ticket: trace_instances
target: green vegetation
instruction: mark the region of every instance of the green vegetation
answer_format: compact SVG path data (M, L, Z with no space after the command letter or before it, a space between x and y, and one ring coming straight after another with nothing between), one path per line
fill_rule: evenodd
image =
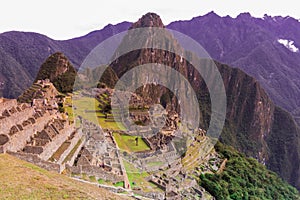
M116 187L124 187L124 181L120 181L122 182L118 182L114 184L112 184Z
M67 96L66 95L65 100L63 107L65 112L66 112L68 116L68 120L72 123L74 122L73 110L72 105L72 98L71 96Z
M98 183L101 184L106 185L113 186L112 182L107 180L102 179L98 179Z
M80 77L84 77L83 79L79 78L79 75L75 82L74 87L75 88L79 90L81 89L94 87L103 88L108 87L113 88L116 83L118 80L118 78L113 69L109 66L98 66L100 67L91 68L87 67L83 69L80 69ZM104 72L103 71L104 67L107 67Z
M94 176L89 176L89 180L93 182L97 182L96 177Z
M73 112L72 108L68 108L67 111L70 117L73 119L75 118L74 114L77 116L81 116L83 118L101 126L104 129L120 130L124 130L124 128L121 124L114 121L106 121L105 115L104 114L100 112L99 104L100 104L95 98L89 97L81 97L78 99L74 99L73 97L73 105L75 110L74 113Z
M249 158L233 149L222 144L218 143L215 147L218 153L228 159L226 166L223 172L219 174L202 174L200 177L200 184L218 200L224 200L228 199L239 200L271 200L275 199L292 200L300 199L298 191L294 188L286 183L273 172L267 170L265 166L259 163L254 158Z
M145 171L141 171L133 166L132 164L124 160L123 161L124 165L130 184L131 188L137 187L141 188L144 192L157 191L161 191L156 185L149 182L145 179L150 175L146 172Z
M125 151L130 152L136 152L150 150L149 146L146 144L140 136L134 136L121 134L117 133L113 133L113 135L117 143L119 148ZM138 140L138 145L136 145L136 137Z
M73 87L76 75L76 71L72 65L68 60L65 55L59 52L57 52L49 57L42 65L37 75L35 82L38 80L42 80L49 79L53 84L58 91L64 93L68 93L73 91Z
M147 166L151 167L156 166L161 166L165 163L161 161L157 161L155 162L151 162L147 163Z

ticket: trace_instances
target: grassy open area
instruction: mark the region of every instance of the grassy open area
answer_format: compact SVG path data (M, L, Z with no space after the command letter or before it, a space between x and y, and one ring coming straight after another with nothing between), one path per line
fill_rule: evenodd
M124 166L131 186L131 188L138 187L142 189L142 190L146 192L155 191L162 191L156 185L147 181L146 179L149 175L149 173L145 172L142 171L136 168L130 163L124 160L123 159Z
M152 167L157 166L161 166L165 163L161 161L154 161L156 162L151 162L147 163L147 166Z
M69 121L73 122L74 120L73 114L73 110L71 104L72 106L72 100L71 96L67 96L65 99L64 106L65 112L69 114L68 115Z
M82 98L72 100L66 99L65 105L65 111L68 112L70 121L74 119L76 114L76 116L80 116L96 124L98 124L104 129L120 130L124 130L125 129L119 122L119 126L117 122L111 121L107 122L104 114L100 112L99 104L100 104L95 98L89 97L80 97ZM74 107L74 111L72 107L66 106L68 105L72 105L72 103Z
M99 179L96 181L100 184L109 185L109 186L113 186L113 183L110 181L108 181L103 179Z
M118 182L114 184L112 184L116 187L124 187L124 181L120 181L122 182Z
M149 146L144 142L140 136L134 136L121 134L117 133L113 133L113 135L117 143L119 148L130 153L131 152L137 152L141 151L150 150ZM136 143L135 139L138 138L138 145L136 145Z
M111 193L106 190L97 187L97 186L79 182L72 179L66 176L44 170L32 164L18 159L7 154L0 154L0 199L20 199L24 200L29 199L60 199L105 199L109 200L116 199L124 199L124 197L120 197Z

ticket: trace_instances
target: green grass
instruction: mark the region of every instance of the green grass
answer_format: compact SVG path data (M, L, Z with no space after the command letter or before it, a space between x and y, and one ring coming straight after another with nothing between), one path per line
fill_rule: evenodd
M100 104L95 98L89 97L82 97L78 99L73 99L73 101L72 102L76 109L74 110L70 107L66 107L66 110L69 114L69 119L74 119L75 116L80 116L87 120L96 124L98 124L104 129L121 130L125 130L124 125L123 127L121 123L113 122L106 122L105 116L104 114L100 112L99 104ZM87 111L96 111L94 112L85 112Z
M158 161L154 162L151 162L147 163L147 166L152 167L157 166L161 166L165 163L164 162Z
M106 185L113 186L112 182L107 180L102 179L98 179L98 183L101 184Z
M123 159L124 166L131 186L131 188L138 187L140 187L143 191L147 192L154 191L161 191L157 186L147 181L146 179L149 175L149 173L142 171L136 168L130 163L124 160Z
M89 180L93 182L97 182L96 177L94 176L89 176Z
M124 187L124 181L120 181L122 182L118 182L114 184L112 184L116 187Z
M73 110L72 106L69 105L72 105L72 100L71 96L67 96L65 99L65 101L63 107L66 113L68 113L68 119L70 122L74 122Z
M184 168L186 171L190 171L192 170L199 165L200 162L203 162L203 160L209 152L210 153L213 149L213 147L214 141L209 138L206 138L204 141L203 138L200 143L196 142L193 142L193 145L189 145L185 154L184 158L182 159L182 163Z
M68 95L65 99L65 103L71 105L72 103L72 98L69 96Z
M133 136L116 133L113 133L113 135L117 143L119 148L130 153L131 152L137 152L141 151L150 150L149 146L144 142L140 136ZM135 139L138 138L138 145L137 147L136 143Z

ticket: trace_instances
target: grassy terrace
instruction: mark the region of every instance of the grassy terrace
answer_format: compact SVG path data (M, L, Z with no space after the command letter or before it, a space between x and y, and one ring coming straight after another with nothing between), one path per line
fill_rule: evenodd
M113 135L117 143L119 148L130 153L131 152L136 152L150 150L149 146L144 142L140 136L135 136L125 135L117 133L113 133ZM135 139L138 138L138 145L136 145L136 143Z
M64 142L51 157L49 160L52 161L57 161L59 160L61 156L70 145L70 142Z
M114 184L112 184L116 187L124 187L124 181L120 181L122 182L118 182Z
M90 97L83 97L79 99L73 99L73 101L69 98L67 98L65 104L65 108L66 112L68 112L69 116L69 120L71 121L73 120L75 116L74 115L78 116L82 116L83 118L88 120L96 124L98 124L104 129L120 130L124 130L124 127L120 125L120 127L119 127L117 122L111 121L105 121L106 119L104 114L100 112L100 108L99 107L100 103L94 98ZM66 105L71 105L75 106L75 115L72 107Z
M127 173L128 178L131 186L131 188L138 187L142 189L142 190L146 192L155 191L162 191L156 185L147 181L146 179L150 174L146 172L141 171L133 166L132 164L124 160L123 159L124 166Z
M182 163L184 167L187 171L192 170L199 165L199 162L203 161L203 160L207 155L209 153L213 150L214 143L215 145L214 141L208 138L202 138L200 143L196 142L193 142L193 145L190 145L187 150L183 159L182 158Z
M152 167L157 166L161 166L165 163L161 161L157 161L155 162L151 162L147 163L147 166Z
M69 154L67 155L63 162L64 163L65 163L70 160L71 160L71 159L78 148L82 142L82 139L80 139L76 144Z

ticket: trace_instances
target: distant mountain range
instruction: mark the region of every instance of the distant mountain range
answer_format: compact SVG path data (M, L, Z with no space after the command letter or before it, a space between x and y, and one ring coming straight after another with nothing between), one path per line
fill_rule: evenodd
M217 64L225 81L227 96L229 103L228 107L230 111L227 115L227 119L223 137L223 141L233 145L239 150L260 159L258 152L269 156L266 165L294 185L300 187L299 161L300 157L299 130L292 117L285 111L275 106L269 98L267 93L276 104L292 113L296 120L299 114L297 109L300 102L300 82L299 78L300 70L300 55L296 48L300 45L300 23L293 18L273 17L266 16L262 19L254 18L247 14L241 14L237 18L221 17L212 12L204 16L194 18L189 21L180 21L169 24L167 28L177 30L190 36L200 43L215 60L240 68L257 79L260 83L240 70L230 68L225 65ZM132 23L124 22L116 25L111 25L82 37L64 41L56 41L42 35L35 33L9 32L0 34L0 79L3 96L14 98L20 95L27 87L31 85L46 58L55 52L61 51L69 58L74 67L78 68L83 60L94 47L107 38L115 34L127 30ZM112 66L118 75L122 74L120 70L126 70ZM147 57L139 54L140 61L147 61ZM183 72L187 74L187 68L182 68ZM241 87L234 87L237 83ZM127 66L127 70L133 66ZM266 158L263 154L261 158ZM147 51L143 52L146 56ZM264 105L259 106L260 102Z
M288 17L272 17L265 15L265 18L254 18L248 13L244 13L235 18L228 17L221 17L213 12L203 16L196 17L188 21L179 21L173 22L165 27L184 33L191 37L201 44L210 55L214 59L221 62L241 69L253 76L259 81L275 103L292 113L296 120L300 119L300 97L300 82L299 78L300 72L300 52L296 49L300 47L300 22L294 18ZM115 34L119 33L126 30L130 27L131 23L127 22L123 22L116 25L108 25L101 30L95 31L81 37L63 41L57 41L40 34L35 33L15 32L8 32L0 34L0 88L2 96L6 97L15 98L21 94L32 82L36 76L39 68L48 56L55 52L60 51L64 53L70 60L76 69L78 68L83 60L94 47L104 40Z
M248 13L240 14L237 18L221 17L212 12L202 17L196 17L189 21L181 21L171 23L168 28L176 30L190 36L201 44L208 52L212 58L219 61L241 69L258 80L276 104L291 112L298 119L300 110L298 110L300 103L300 53L297 47L300 47L300 22L294 18L288 17L272 17L265 15L264 18L254 18ZM283 41L287 41L293 48L283 45Z
M35 33L15 32L8 32L0 34L0 95L9 98L17 98L24 90L30 86L35 79L39 69L42 64L50 55L56 52L63 52L71 61L75 68L78 68L83 60L93 48L105 39L117 33L127 30L130 24L131 23L126 22L116 25L107 25L104 29L94 32L82 37L64 41L57 41L40 34Z

